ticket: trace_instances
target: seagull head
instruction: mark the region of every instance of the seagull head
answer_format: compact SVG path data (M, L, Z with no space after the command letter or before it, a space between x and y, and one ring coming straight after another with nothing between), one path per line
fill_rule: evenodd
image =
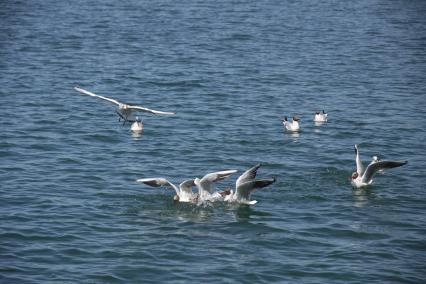
M316 113L314 114L319 115L320 113L320 111L316 111Z
M357 172L353 172L351 176L351 179L354 180L357 178L359 177L357 176L359 176Z
M178 203L179 201L179 196L178 195L174 195L173 197L173 201L174 203Z
M135 117L135 121L139 123L142 122L141 118L137 116Z
M200 179L199 178L195 178L194 181L194 183L197 187L200 183Z
M293 121L298 121L301 119L297 116L293 116Z

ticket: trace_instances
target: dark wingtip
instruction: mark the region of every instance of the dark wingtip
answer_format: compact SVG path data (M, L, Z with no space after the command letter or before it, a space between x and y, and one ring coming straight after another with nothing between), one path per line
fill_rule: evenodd
M398 161L396 162L400 164L400 166L406 165L408 162L407 160L400 160L402 161Z
M160 187L160 185L154 180L150 181L141 181L145 184L153 187Z

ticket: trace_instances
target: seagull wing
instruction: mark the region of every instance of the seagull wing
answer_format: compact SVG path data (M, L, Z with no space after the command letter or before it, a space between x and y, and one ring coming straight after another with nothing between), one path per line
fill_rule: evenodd
M362 178L362 182L369 183L374 176L377 171L384 169L399 167L404 165L407 164L407 161L389 161L383 160L385 161L379 161L374 163L370 163L366 169L364 174Z
M363 167L362 162L360 158L359 150L358 149L358 145L355 145L354 148L355 148L356 158L356 171L358 174L358 176L361 176L363 172Z
M164 178L144 178L142 179L135 180L138 182L141 182L150 186L154 187L158 187L163 186L171 187L177 192L175 193L179 195L179 188L175 185Z
M172 112L167 112L159 111L147 108L140 106L135 106L129 105L128 108L133 110L145 112L156 114L165 115L173 115L176 113Z
M271 178L267 179L253 180L242 183L239 184L236 189L236 194L237 200L250 200L250 196L251 194L255 189L260 188L266 187L270 185L276 181L276 179L274 178Z
M257 172L261 165L260 164L256 164L256 165L247 170L237 179L236 184L237 189L239 186L240 185L249 181L251 181L255 179Z
M215 182L224 179L228 177L234 173L238 171L236 170L224 170L226 171L222 171L210 173L204 176L200 181L200 186L199 190L205 190L209 192L210 194L212 191L214 181Z
M195 179L190 179L192 180L186 180L182 182L179 186L179 187L181 191L186 193L190 194L194 193L192 191L192 187L195 185L194 180Z
M103 96L97 95L93 93L78 87L74 87L75 90L79 92L90 96L99 98L113 103L119 105L121 105L121 103L116 100L109 98Z

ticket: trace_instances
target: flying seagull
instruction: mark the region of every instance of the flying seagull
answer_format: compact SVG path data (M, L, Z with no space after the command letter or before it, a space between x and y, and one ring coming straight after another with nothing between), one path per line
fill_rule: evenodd
M385 169L399 167L407 164L407 161L378 160L377 158L373 158L373 159L364 171L359 152L358 145L355 144L356 162L356 171L352 173L351 178L351 182L353 186L357 188L364 187L371 184L374 176L377 172Z
M167 112L159 111L147 108L141 106L131 105L123 103L111 98L104 97L88 91L79 87L74 87L75 90L79 92L90 96L99 98L103 100L105 100L117 105L118 107L119 108L115 111L119 116L119 122L121 118L124 121L123 124L126 122L130 122L135 119L132 118L132 112L144 112L161 115L173 115L176 113L172 112Z

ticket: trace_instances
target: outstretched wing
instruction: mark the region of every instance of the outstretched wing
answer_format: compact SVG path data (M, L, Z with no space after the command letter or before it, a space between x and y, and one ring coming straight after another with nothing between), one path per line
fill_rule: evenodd
M238 178L236 182L236 186L237 188L242 184L255 179L257 172L258 169L260 168L261 164L256 164L256 165L247 170Z
M379 161L374 163L370 163L366 169L362 179L363 182L368 183L369 183L374 176L377 171L384 169L399 167L404 165L407 164L407 161L389 161L383 160L385 161Z
M236 196L238 200L250 200L250 196L253 191L258 188L261 188L266 187L270 185L276 181L276 179L274 178L270 178L268 179L254 180L248 181L244 183L239 184L236 189Z
M146 112L154 114L167 115L173 115L176 113L172 112L167 112L159 111L147 108L140 106L135 106L129 105L128 108L134 110L139 111Z
M192 188L195 184L194 181L194 179L190 179L192 180L186 180L182 182L179 186L180 190L186 193L190 194L194 193L192 192Z
M356 143L354 147L355 148L356 158L356 171L358 174L358 176L362 176L363 172L363 167L362 162L360 158L359 149L358 151L358 146Z
M119 105L121 105L121 103L116 100L109 98L103 96L97 95L93 93L78 87L74 87L75 90L79 92L90 96L99 98L113 103Z
M141 182L150 186L154 187L158 187L163 186L171 187L177 192L175 193L179 195L179 190L175 185L164 178L144 178L142 179L135 180L138 182Z
M207 192L211 193L212 191L214 181L215 182L224 179L228 177L234 173L238 171L236 170L225 170L227 171L222 171L210 173L204 176L200 181L200 187L202 187L198 189L209 191Z

